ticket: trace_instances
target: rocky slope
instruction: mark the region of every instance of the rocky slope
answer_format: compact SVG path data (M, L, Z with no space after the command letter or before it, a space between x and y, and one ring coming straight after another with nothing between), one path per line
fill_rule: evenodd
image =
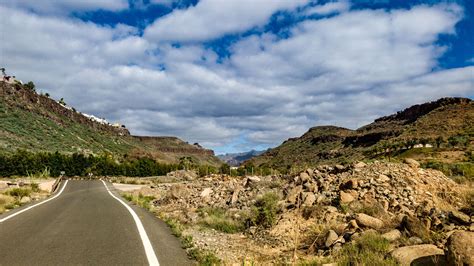
M129 132L123 125L112 125L100 119L83 114L44 95L39 94L19 84L8 84L0 81L0 153L10 153L20 149L35 151L40 151L94 154L109 153L119 156L127 155L139 157L144 156L152 157L161 162L172 163L178 163L181 157L191 157L194 162L218 166L222 163L214 155L213 151L205 149L197 145L192 145L174 137L141 137L131 136Z
M372 123L355 130L329 126L314 127L300 137L289 139L279 146L249 160L246 164L251 164L258 166L277 168L282 170L297 166L314 165L321 163L348 163L356 160L371 159L383 157L410 157L414 155L420 160L424 162L431 160L444 161L449 157L449 162L459 162L472 160L472 152L474 148L474 101L464 98L443 98L433 102L413 106L395 114L377 119ZM413 149L420 147L428 147L428 149Z
M363 259L357 250L361 245L376 246L376 250L370 250L374 263L410 265L414 260L435 260L440 266L449 263L458 263L463 260L472 263L472 249L465 248L474 238L474 188L470 185L458 185L439 171L420 168L417 161L407 159L404 164L396 163L377 162L366 164L361 162L346 166L338 165L324 165L292 175L236 178L228 176L214 175L199 179L169 183L157 183L134 192L135 196L154 198L152 210L166 219L174 219L184 225L183 234L191 236L197 246L215 252L227 265L244 261L262 264L299 262L310 263L357 261ZM267 199L273 194L277 200L272 224L255 223L255 212L271 216L271 208L264 208L265 212L260 212L262 199Z

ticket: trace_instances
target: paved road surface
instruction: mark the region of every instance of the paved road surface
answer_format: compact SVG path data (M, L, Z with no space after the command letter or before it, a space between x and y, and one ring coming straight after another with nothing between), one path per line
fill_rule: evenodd
M185 252L181 247L178 239L171 235L170 231L164 223L146 211L135 206L131 206L143 226L152 248L147 254L136 222L127 208L110 194L105 185L117 196L111 184L100 181L77 181L69 180L66 185L64 180L59 190L64 189L60 195L53 199L23 212L2 222L3 219L27 207L0 215L0 265L148 265L150 261L150 251L156 255L160 265L192 265L187 258Z

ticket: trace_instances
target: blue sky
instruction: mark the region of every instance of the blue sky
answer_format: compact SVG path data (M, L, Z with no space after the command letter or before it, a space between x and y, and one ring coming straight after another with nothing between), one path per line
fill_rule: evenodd
M355 129L382 115L386 115L411 105L447 96L474 97L474 1L446 1L360 0L356 1L276 0L203 0L199 1L171 0L84 0L80 1L64 0L5 0L0 3L0 32L5 42L0 43L1 60L9 72L25 81L33 80L42 91L50 93L54 98L63 98L80 111L125 124L134 135L174 135L213 149L218 153L243 151L273 147L290 137L300 136L311 126L331 124Z

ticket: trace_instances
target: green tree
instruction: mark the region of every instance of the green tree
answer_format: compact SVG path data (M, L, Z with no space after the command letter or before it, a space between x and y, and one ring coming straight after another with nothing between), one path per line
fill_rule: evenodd
M24 87L29 90L34 91L35 91L35 84L31 81L27 82L29 83L24 84Z

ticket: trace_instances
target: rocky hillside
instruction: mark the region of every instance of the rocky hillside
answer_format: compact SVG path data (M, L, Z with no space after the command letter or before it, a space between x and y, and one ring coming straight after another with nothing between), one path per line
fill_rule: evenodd
M439 171L421 168L417 161L407 158L404 163L373 162L368 164L360 162L345 166L339 165L323 165L292 175L235 177L216 175L194 180L186 179L172 183L157 182L133 192L130 197L142 202L145 198L152 199L148 207L167 221L183 238L188 248L194 246L212 253L225 265L245 262L264 265L275 264L318 265L325 263L338 263L342 265L424 265L474 265L473 249L474 231L474 191L472 186L457 184Z
M314 127L300 137L289 139L279 146L264 153L248 161L247 164L277 168L282 170L297 166L314 165L322 163L349 163L356 160L373 159L385 157L392 158L414 157L423 162L435 161L440 162L468 162L473 160L474 140L474 101L464 98L443 98L433 102L413 106L395 114L377 119L372 123L355 130L329 126Z
M8 84L0 81L0 153L11 153L19 149L34 151L42 151L71 153L96 154L110 153L117 156L146 156L155 158L158 162L177 163L181 157L190 157L195 163L208 164L217 166L221 163L211 150L204 149L198 145L192 145L174 137L141 137L131 136L128 130L123 125L112 125L103 120L87 114L83 114L68 106L64 102L60 103L44 95L38 94L33 90L19 84Z

